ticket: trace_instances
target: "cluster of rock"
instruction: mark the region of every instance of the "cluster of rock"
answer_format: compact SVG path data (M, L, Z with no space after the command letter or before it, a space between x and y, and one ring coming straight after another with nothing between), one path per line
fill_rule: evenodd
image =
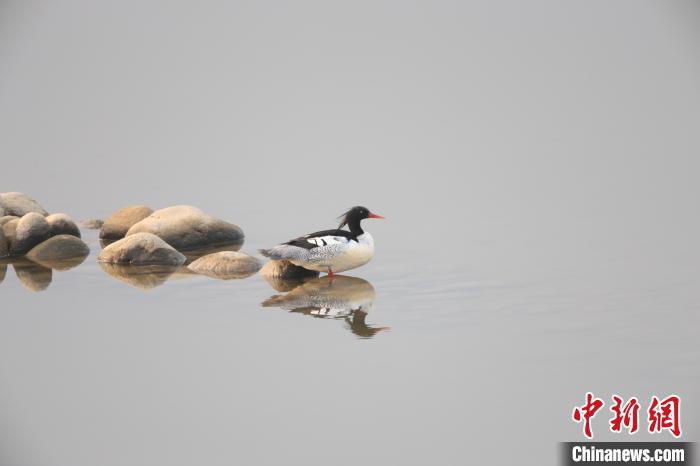
M100 238L105 242L116 241L105 245L97 260L103 263L178 267L186 263L189 257L196 259L188 267L191 271L217 278L242 278L260 270L260 262L252 256L231 250L240 248L244 238L243 232L239 226L214 217L192 206L184 205L173 206L154 211L147 206L137 205L119 209L103 222L100 232ZM222 247L230 250L206 254Z
M180 274L200 274L219 279L235 279L247 277L259 272L277 288L288 288L286 281L318 276L318 272L309 271L285 261L270 261L260 271L262 263L256 258L239 251L245 237L240 227L205 213L193 206L179 205L156 210L144 205L134 205L117 210L105 220L91 219L80 221L82 228L99 230L99 237L104 247L97 258L103 270L121 280L143 288L150 288L163 282L176 271ZM48 280L37 280L26 286L36 290L45 288L50 282L51 269L63 270L80 264L89 253L89 246L82 241L80 229L70 217L63 213L50 214L35 200L19 192L0 193L0 258L10 257L20 279L32 276L43 277L36 269L48 276Z
M40 205L36 201L21 193L16 192L0 193L0 248L0 257L13 256L23 256L32 261L39 263L51 263L85 258L89 253L89 247L82 241L79 228L68 215L61 213L50 214Z

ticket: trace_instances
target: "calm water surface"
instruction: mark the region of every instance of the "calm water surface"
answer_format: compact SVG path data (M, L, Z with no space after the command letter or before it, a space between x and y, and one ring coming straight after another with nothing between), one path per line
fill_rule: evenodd
M670 257L673 267L661 257L631 258L604 251L605 261L593 255L574 264L531 243L532 254L495 264L484 258L504 256L487 242L474 246L474 262L431 264L418 252L383 243L377 224L378 255L368 266L340 276L332 284L322 276L286 292L277 290L261 277L222 281L180 272L113 278L95 262L99 247L96 232L83 231L93 251L82 265L67 271L8 266L0 290L5 304L0 312L0 401L3 465L304 464L513 464L525 457L528 464L555 464L557 441L580 438L579 427L569 420L570 411L588 389L605 398L615 393L643 398L675 392L684 397L683 426L688 437L697 436L699 419L695 408L700 378L700 348L697 344L698 307L697 264ZM598 419L597 434L604 439L607 419ZM245 243L243 251L252 251L263 244ZM506 438L513 447L499 446ZM653 258L656 267L644 267Z

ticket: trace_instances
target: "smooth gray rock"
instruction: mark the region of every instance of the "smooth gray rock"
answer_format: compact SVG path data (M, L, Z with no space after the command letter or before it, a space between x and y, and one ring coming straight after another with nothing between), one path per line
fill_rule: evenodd
M67 214L61 213L55 213L46 217L50 227L50 236L65 235L71 235L80 238L81 234L78 227L72 219Z
M101 227L100 236L101 239L120 239L125 236L130 227L152 214L153 210L147 206L141 205L133 205L118 210L109 216L103 223Z
M1 227L0 230L0 259L9 255L9 244L5 236L4 231Z
M16 218L11 220L3 225L2 227L6 240L8 243L8 247L13 241L15 236L18 223L20 218Z
M193 271L213 278L224 279L236 279L245 278L254 274L260 269L261 265L260 261L256 258L244 253L231 251L223 251L206 255L189 264L188 268Z
M186 259L184 255L179 252L160 238L150 233L137 233L126 237L109 245L104 248L98 257L99 262L139 265L169 265L178 266L184 263Z
M32 212L47 216L48 212L38 203L24 194L19 192L6 192L4 193L0 193L0 208L5 211L3 215L12 215L20 217Z
M19 219L13 239L10 244L10 255L23 255L36 245L44 241L50 237L50 228L45 216L33 212L25 215ZM7 225L13 222L9 222Z
M41 263L45 262L66 260L78 257L86 257L89 253L89 247L79 238L72 235L65 234L52 237L34 247L27 253L26 257L32 261Z
M1 226L15 219L19 220L19 217L11 215L7 215L0 217L0 226Z
M207 255L219 252L226 251L238 251L241 247L243 243L237 243L235 244L215 247L192 249L180 251L186 256L188 264L196 260Z
M295 265L285 260L269 260L260 271L260 274L265 277L272 277L286 279L294 279L311 277L315 277L319 276L319 272L306 269Z
M100 219L84 219L79 222L82 227L86 229L95 230L101 229L104 223L104 221Z
M292 290L305 280L311 278L319 277L319 272L313 271L294 265L287 261L283 260L269 260L259 272L274 290L283 292Z
M209 215L192 206L184 205L179 205L158 210L146 218L132 226L127 233L127 237L137 233L148 232L156 235L178 250L188 250L227 244L239 243L243 241L244 235L240 227Z

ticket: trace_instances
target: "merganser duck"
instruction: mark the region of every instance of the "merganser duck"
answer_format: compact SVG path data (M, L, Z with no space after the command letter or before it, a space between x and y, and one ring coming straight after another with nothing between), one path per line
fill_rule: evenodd
M372 236L361 228L361 220L371 218L384 219L385 217L370 212L366 207L355 206L342 215L338 229L320 231L296 238L268 249L260 249L261 254L274 260L287 260L293 264L310 270L327 273L332 278L336 272L342 272L362 266L372 259L374 251L374 244ZM348 225L349 231L340 228Z

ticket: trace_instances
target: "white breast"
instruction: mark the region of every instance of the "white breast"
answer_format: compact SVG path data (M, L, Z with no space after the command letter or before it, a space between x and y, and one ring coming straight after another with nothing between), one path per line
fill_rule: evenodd
M346 250L331 260L332 264L330 266L334 272L341 272L359 267L367 263L372 259L374 252L374 243L372 237L368 232L358 236L358 242L350 241L347 245Z

